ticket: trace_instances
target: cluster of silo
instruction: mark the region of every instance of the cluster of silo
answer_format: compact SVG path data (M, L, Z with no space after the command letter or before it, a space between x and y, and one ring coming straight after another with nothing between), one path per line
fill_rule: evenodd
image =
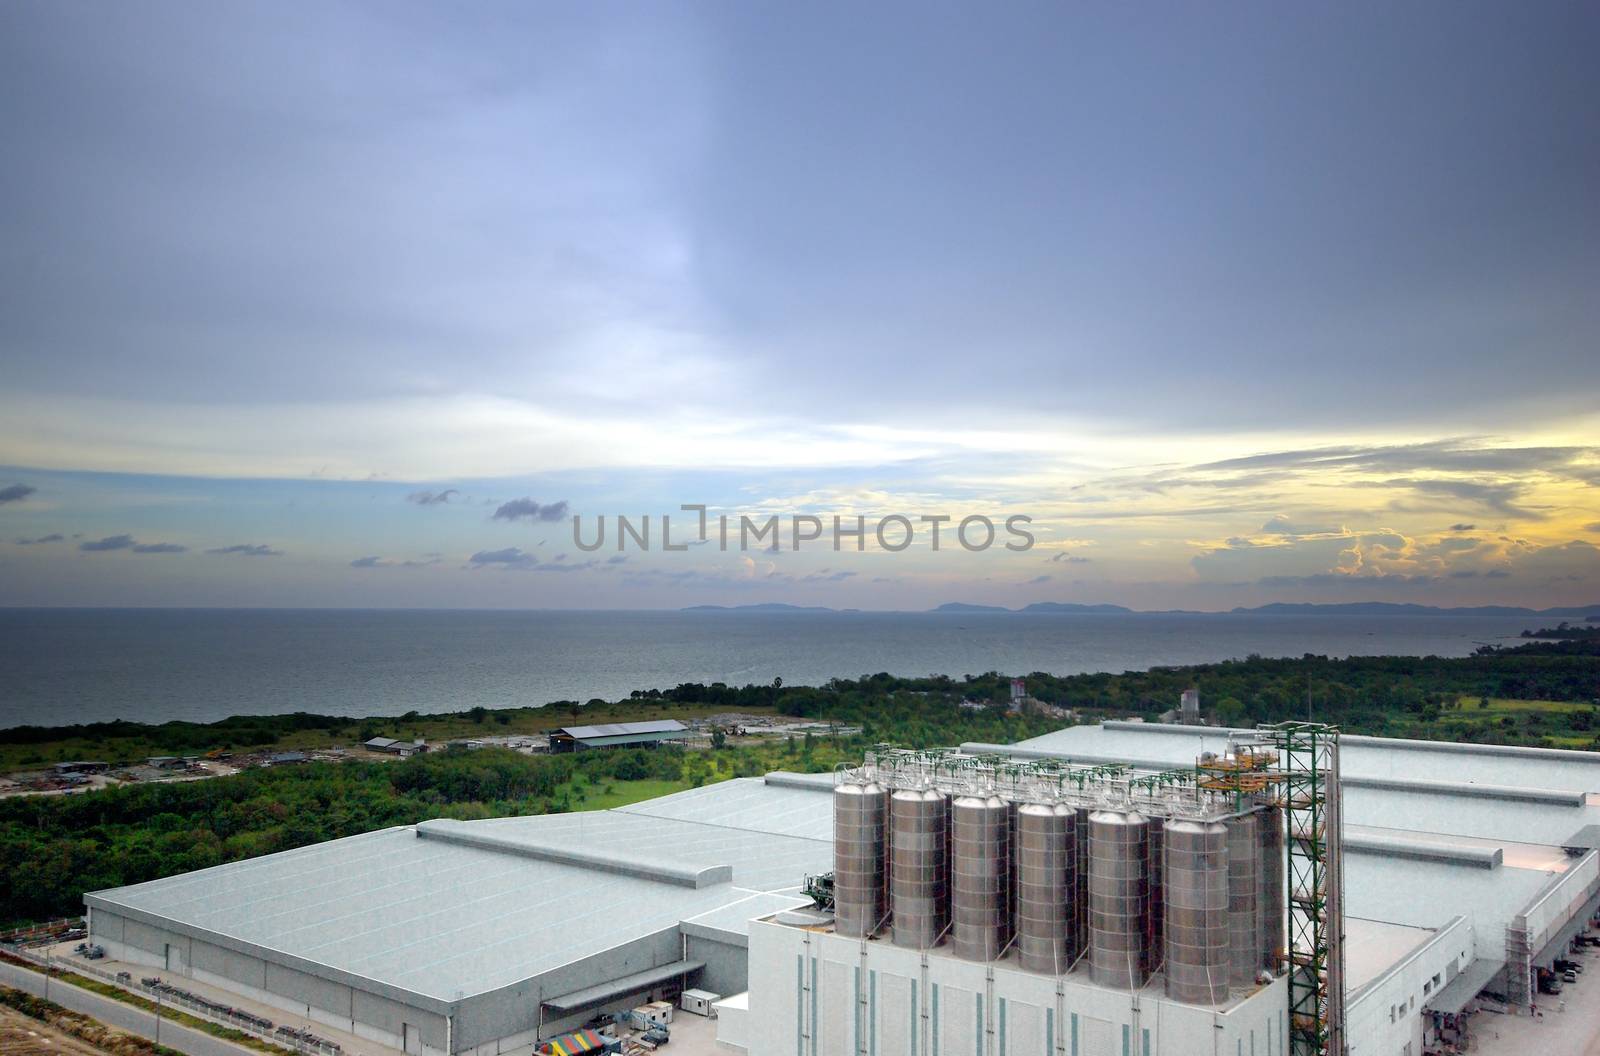
M1082 964L1096 983L1120 989L1139 988L1161 971L1169 997L1190 1003L1215 1004L1226 1001L1229 988L1249 987L1282 947L1284 886L1281 812L1271 809L1199 817L1106 805L1088 809L1070 801L1018 802L982 786L886 788L869 780L836 786L836 931L856 938L887 933L897 945L924 950L948 941L949 952L974 961L996 961L1014 948L1021 968L1058 976Z

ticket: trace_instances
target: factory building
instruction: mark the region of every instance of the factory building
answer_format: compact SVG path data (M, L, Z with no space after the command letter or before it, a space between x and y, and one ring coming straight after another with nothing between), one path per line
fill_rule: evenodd
M361 1055L521 1053L604 1012L693 988L724 996L717 1034L755 1056L1179 1056L1200 1052L1263 1056L1289 1052L1288 984L1274 904L1295 885L1273 869L1279 825L1270 803L1157 784L1096 797L975 771L960 781L893 768L850 776L781 774L725 782L610 811L471 822L427 821L87 896L91 934L111 959L248 997L371 1041ZM1589 753L1346 737L1342 739L1345 1039L1353 1056L1420 1056L1435 1039L1473 1028L1458 1016L1485 993L1526 1014L1539 978L1591 919L1600 900L1600 756ZM1064 730L1017 745L964 745L959 755L1048 762L1062 772L1119 766L1150 774L1190 768L1203 753L1226 758L1234 730L1109 722ZM801 890L806 877L833 872L835 909L823 912Z
M666 742L683 740L689 738L692 732L678 720L655 720L647 721L564 727L552 731L548 734L551 753L565 753L600 748L650 748Z

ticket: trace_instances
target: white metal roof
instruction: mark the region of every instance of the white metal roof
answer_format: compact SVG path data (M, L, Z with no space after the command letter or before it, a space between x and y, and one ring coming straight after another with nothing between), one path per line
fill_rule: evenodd
M389 829L95 894L89 904L165 924L331 977L370 982L444 1003L497 988L698 917L717 930L741 933L746 919L735 906L762 892L798 889L804 875L832 868L832 842L617 811L600 811L458 824L460 828L547 846L595 847L614 855L733 866L733 882L697 888L455 841L420 838L412 826ZM758 916L770 902L755 901L748 916ZM719 787L736 796L746 781Z
M677 720L651 720L645 721L564 727L560 731L576 739L586 739L663 733L686 732L688 728Z

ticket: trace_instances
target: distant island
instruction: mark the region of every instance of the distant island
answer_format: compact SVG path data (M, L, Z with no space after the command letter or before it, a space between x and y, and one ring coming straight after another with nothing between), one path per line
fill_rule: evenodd
M1109 603L1090 604L1051 602L1038 602L1019 608L960 602L947 602L925 612L945 614L1120 615L1249 615L1395 616L1408 615L1509 617L1567 617L1600 623L1600 604L1539 609L1511 606L1443 607L1404 603L1372 602L1333 603L1273 603L1252 607L1237 607L1226 612L1191 610L1137 610ZM760 603L735 606L699 605L682 608L683 612L778 612L801 613L858 613L860 609L838 609L822 606L801 606L783 603Z

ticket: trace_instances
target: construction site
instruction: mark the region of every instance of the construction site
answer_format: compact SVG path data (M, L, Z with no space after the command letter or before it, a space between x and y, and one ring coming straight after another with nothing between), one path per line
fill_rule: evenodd
M87 896L89 971L209 1007L241 1009L347 1056L581 1053L651 1042L693 1056L720 1050L762 1056L1277 1056L1420 1056L1469 1051L1557 1016L1582 989L1600 894L1600 757L1584 752L1349 737L1303 722L1249 730L1106 722L1006 745L972 743L932 752L882 747L834 773L736 779L606 811L406 825ZM677 1022L628 1026L648 1007L676 1009Z

